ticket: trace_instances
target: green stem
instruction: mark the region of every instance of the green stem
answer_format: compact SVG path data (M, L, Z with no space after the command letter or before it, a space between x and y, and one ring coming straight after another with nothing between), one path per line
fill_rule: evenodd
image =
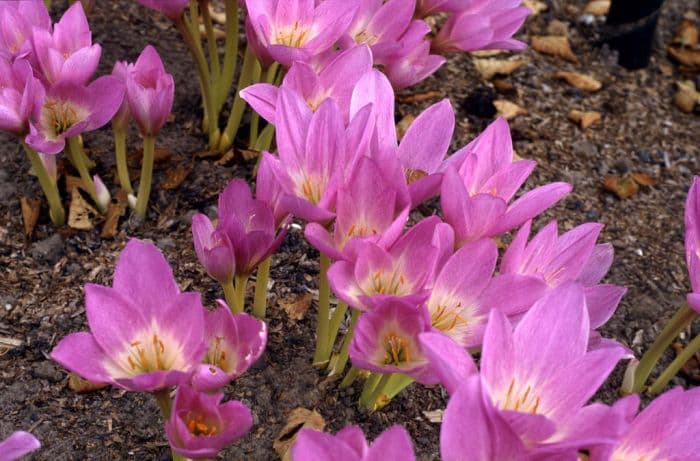
M154 397L155 397L165 421L169 421L171 414L172 402L169 390L166 389L153 392ZM185 461L187 458L181 456L176 453L171 446L171 455L173 461Z
M125 190L128 194L133 194L133 188L130 181L127 162L126 145L126 130L121 130L113 129L113 131L115 142L115 151L117 171L121 188Z
M251 115L251 120L249 132L249 145L255 145L258 139L259 131L260 116L257 112L253 111Z
M238 57L239 37L239 21L238 0L225 0L226 27L226 35L224 57L223 67L221 77L216 88L215 103L215 112L219 113L227 97L233 82Z
M349 326L342 343L341 349L336 360L329 371L329 375L339 374L343 371L347 363L349 356L349 347L351 343L355 327L361 313L359 310L353 309L351 313L351 318Z
M268 291L267 286L268 282L272 256L269 256L258 265L255 289L254 300L253 315L261 320L265 319L267 303L267 295Z
M275 131L275 126L271 124L267 124L258 137L255 146L253 146L254 149L260 152L257 158L255 166L253 170L253 176L256 178L262 156L262 152L269 151L271 145L274 137Z
M39 155L22 140L20 141L26 153L49 205L50 217L53 223L58 226L65 225L65 211L62 204L56 181L49 176Z
M260 65L249 46L245 53L232 108L229 117L227 124L221 136L219 147L219 151L225 152L230 148L237 133L247 103L240 97L240 91L255 82L259 80L261 70Z
M330 350L328 346L330 321L329 319L330 297L330 287L327 274L331 261L327 255L321 254L320 257L319 287L318 313L317 326L316 348L313 362L314 366L325 366L329 359L330 354Z
M237 275L235 278L235 295L234 304L232 308L233 313L235 314L244 312L245 300L246 289L248 278L248 276L241 276Z
M136 204L135 209L136 214L141 218L145 218L147 210L148 202L151 190L154 160L155 142L155 136L145 135L143 139L143 152L142 165Z
M228 305L230 310L235 314L234 308L236 301L236 291L232 280L221 284L224 291L225 300Z
M639 393L643 391L646 383L653 369L665 351L682 330L688 325L697 317L697 313L693 310L685 303L674 315L669 321L651 346L641 358L634 375L634 382L631 388L631 393Z
M648 392L651 395L655 395L661 392L665 388L668 383L678 372L685 364L690 359L700 350L700 335L697 335L683 350L663 372L653 384L649 387Z
M331 316L329 327L329 334L328 347L329 351L331 351L336 341L340 326L343 320L348 309L348 305L344 302L339 300L336 308Z
M207 37L207 45L209 57L209 61L211 66L211 78L214 91L218 88L221 75L221 71L219 57L211 15L209 9L210 0L200 0L200 8ZM216 107L216 103L214 101L214 107ZM215 93L213 98L216 98Z
M359 401L361 405L366 407L365 402L369 401L374 391L377 386L383 375L382 373L371 372L367 378L363 386L363 389Z
M372 391L367 393L363 392L360 399L360 404L365 408L370 411L374 411L377 407L376 403L383 394L388 382L392 378L393 374L389 373L382 373L376 375L380 376L380 378L374 387Z
M414 382L414 379L407 375L400 373L394 373L391 378L388 382L383 390L383 393L386 397L388 402L401 392L401 391Z
M78 171L82 182L86 188L88 193L101 212L104 213L106 210L101 207L98 199L95 185L88 169L88 160L78 136L75 136L68 138L67 151L67 156L69 160Z
M351 367L351 368L346 375L341 383L339 387L342 389L349 387L355 380L359 374L361 370L355 367Z

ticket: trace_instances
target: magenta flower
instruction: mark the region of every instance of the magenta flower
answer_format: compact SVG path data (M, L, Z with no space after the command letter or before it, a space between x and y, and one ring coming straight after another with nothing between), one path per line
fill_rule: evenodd
M583 289L575 284L566 284L557 288L541 299L525 315L514 330L503 314L496 309L492 310L485 332L480 363L481 367L480 382L471 382L469 378L477 375L471 358L464 349L445 347L445 341L435 335L422 335L420 339L422 348L437 376L453 394L446 412L441 435L441 451L444 459L460 459L474 448L482 449L484 444L493 448L499 439L508 441L509 450L517 452L525 446L534 454L572 457L578 450L616 442L620 425L619 411L600 404L585 405L626 352L622 347L609 347L588 351L589 327ZM485 440L480 442L465 430L483 423L484 418L495 425L484 429L481 434ZM480 459L524 459L511 456L475 458ZM477 414L472 411L478 401L484 401ZM519 440L513 440L512 434L516 434Z
M21 458L27 454L40 448L41 444L32 434L22 431L16 431L7 438L1 441L0 442L0 455L3 461L13 461Z
M685 245L686 259L692 291L687 297L688 305L696 311L700 313L700 177L695 176L687 197L685 208Z
M108 123L119 108L124 95L124 85L113 76L104 76L95 80L88 87L71 82L63 81L53 85L48 89L45 95L41 92L37 92L30 127L30 131L25 140L35 150L49 154L56 154L62 151L65 146L66 139L99 128Z
M98 66L101 54L101 48L99 44L92 44L92 36L87 19L81 2L74 2L72 6L65 12L59 22L54 25L52 32L47 29L39 28L34 28L32 33L33 53L38 65L36 69L46 83L53 84L62 81L78 85L84 84L91 78Z
M461 51L465 52L486 49L521 50L527 46L523 43L511 38L523 24L530 12L528 8L522 6L522 0L475 0L466 7L450 17L440 30L432 43L433 50L442 53Z
M133 66L126 81L126 95L131 115L136 122L142 135L147 136L156 136L166 121L172 109L174 94L174 81L172 75L167 73L158 53L152 46L148 45L144 49Z
M0 2L0 57L11 61L16 58L27 57L31 60L30 54L32 49L31 37L33 28L47 31L51 30L51 20L43 0L25 0L21 1L8 1Z
M447 168L443 178L441 193L441 204L446 220L455 230L458 246L483 237L493 237L516 227L547 209L571 191L571 185L560 182L548 184L529 191L510 204L509 203L536 165L535 161L525 160L513 161L512 143L507 122L500 117L472 142L453 155L461 162L458 170L451 165Z
M207 347L204 341L204 310L198 293L181 293L174 279L168 263L154 245L132 238L123 251L116 266L112 287L89 284L85 286L86 314L91 331L71 334L61 340L51 353L53 359L69 370L93 382L108 383L124 389L138 391L154 391L186 383L202 361Z
M473 0L416 0L416 8L415 17L426 17L440 12L453 13L457 13L466 9L473 3Z
M600 327L611 317L626 291L625 287L599 283L612 264L614 250L610 244L595 245L596 240L604 225L597 223L588 223L579 226L557 237L557 221L552 221L546 226L527 244L527 238L530 231L531 221L527 221L520 229L504 254L500 268L501 274L519 274L537 277L552 288L573 281L583 284L590 321L592 329Z
M404 427L399 425L392 426L383 432L369 446L362 431L359 427L350 424L334 435L307 429L301 429L292 450L292 461L414 461L415 457L412 442L410 436Z
M37 101L42 101L45 93L43 85L34 77L31 66L27 60L19 58L12 62L0 56L0 130L5 131L21 136L25 135L29 129L29 120Z
M256 198L268 204L272 210L275 222L275 227L278 229L286 222L290 219L290 212L283 206L282 199L284 195L284 191L276 178L269 162L272 157L268 155L263 155L260 161L255 183L256 191Z
M421 20L413 20L406 31L401 37L399 42L400 46L390 55L383 60L384 71L394 87L400 89L409 87L425 79L432 74L446 62L445 58L438 54L431 54L431 43L425 36L432 31L429 25Z
M371 311L379 304L388 299L399 299L415 305L424 301L428 298L436 272L453 249L453 233L449 226L434 216L423 220L410 229L387 249L369 241L359 239L354 241L354 247L350 252L356 257L351 261L337 261L329 269L328 278L333 291L351 307L364 311Z
M190 0L136 0L141 4L146 7L157 11L163 14L173 20L176 20L181 17L184 10L188 4Z
M315 55L331 48L348 27L357 9L355 2L349 3L345 0L326 0L318 4L312 0L272 0L266 1L246 0L250 29L254 31L260 48L264 48L266 55L288 67L295 61L306 61Z
M407 188L403 181L392 181L382 164L368 157L362 157L351 178L337 191L336 218L332 235L325 227L317 223L308 223L304 233L308 241L320 251L334 259L352 259L352 256L343 253L350 240L361 239L375 243L382 248L388 248L400 235L406 223L410 207L410 200Z
M222 230L216 230L213 224L206 215L199 213L192 217L192 233L195 251L200 262L209 275L214 279L223 284L232 282L236 272L235 257L233 246L225 232Z
M111 120L112 125L116 131L126 131L131 118L128 99L125 90L122 102L118 110ZM125 61L116 61L113 67L112 76L116 78L126 87L130 75L133 70L133 64L130 64Z
M419 340L419 334L431 331L430 318L426 306L399 300L388 300L381 303L371 312L364 313L358 320L349 350L349 355L353 366L379 373L400 373L405 374L424 384L433 384L437 383L427 357L423 353Z
M208 459L215 458L220 451L245 435L252 425L253 419L250 411L243 403L234 400L221 404L224 394L220 393L209 394L197 392L185 386L179 386L174 400L170 418L165 424L165 429L168 440L173 450L181 456L192 459Z
M223 301L219 300L217 310L205 313L205 341L208 345L208 349L202 364L192 378L192 387L199 391L212 391L220 389L241 375L256 362L265 349L267 338L267 328L264 322L244 313L233 315L228 307Z

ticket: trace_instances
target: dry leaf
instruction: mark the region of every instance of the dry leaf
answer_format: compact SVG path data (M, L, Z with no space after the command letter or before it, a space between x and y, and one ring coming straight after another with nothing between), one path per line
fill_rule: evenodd
M590 14L596 16L605 16L608 14L611 4L611 0L592 0L584 7L583 14Z
M396 126L397 138L400 141L403 137L408 129L415 119L415 115L411 114L407 114L398 122Z
M604 186L605 190L615 193L620 199L625 199L634 196L639 190L639 185L648 187L654 184L651 177L645 174L639 173L629 173L631 174L626 174L621 177L615 176L605 176Z
M687 362L681 367L681 373L687 378L696 383L700 383L700 354L696 352L693 356L689 358ZM684 351L684 346L680 343L675 343L671 345L677 357Z
M641 173L632 173L631 178L640 185L642 186L649 187L653 185L653 180L649 175Z
M213 31L215 40L221 40L225 39L226 35L224 31L215 27L214 26ZM199 24L199 28L200 36L201 36L203 40L207 40L207 35L205 27L203 24Z
M508 50L488 49L484 50L480 50L470 51L469 54L476 57L482 58L491 57L503 54L508 53Z
M504 59L484 59L474 58L473 63L476 69L484 80L490 80L497 75L509 75L528 62L524 59L516 59L512 60Z
M106 213L106 218L100 236L103 238L114 238L117 234L119 219L125 214L128 204L126 191L120 189L112 203L111 202Z
M559 71L554 74L555 78L564 80L571 85L583 91L594 92L600 90L602 87L602 83L594 78L590 76L574 72L563 71Z
M85 187L82 182L81 178L74 176L66 175L66 191L70 194L72 194L74 189L81 189L87 191Z
M679 29L672 43L677 44L683 47L688 47L692 48L698 45L700 34L697 28L692 21L686 19L683 20Z
M221 166L225 165L234 158L235 154L234 150L233 149L229 149L228 151L221 156L221 158L216 161L215 164Z
M90 381L84 379L73 373L69 373L69 378L68 385L71 390L77 393L87 393L99 390L108 387L108 384L104 383L94 383Z
M682 82L677 82L678 90L674 96L674 101L678 108L684 112L689 113L693 111L696 104L700 103L700 92L696 91L695 83L691 81L684 81Z
M429 411L422 411L423 415L427 418L429 422L434 423L441 423L443 419L444 411L445 410L439 409L435 410Z
M557 36L569 36L569 27L568 23L555 19L553 19L548 23L546 31L548 35Z
M595 111L587 111L585 112L576 110L572 110L568 115L569 119L574 122L580 124L581 128L585 130L593 124L598 122L602 118L600 113Z
M493 104L497 110L498 115L505 118L506 120L510 120L518 116L523 115L527 115L528 111L524 108L510 101L504 100L497 100L493 102Z
M512 83L505 79L494 79L493 82L494 88L500 93L505 94L513 92L515 87Z
M532 36L531 43L532 48L541 53L560 57L571 62L578 63L578 60L571 48L569 42L568 37L562 36Z
M437 91L429 91L429 92L404 95L397 95L396 100L400 103L410 104L415 103L422 102L442 97L442 93Z
M168 190L172 190L178 188L183 182L192 169L190 165L180 165L169 169L166 173L166 177L161 183L161 188Z
M318 412L309 410L304 408L295 408L290 414L284 427L273 442L273 447L276 452L283 461L291 461L291 447L296 440L297 434L302 428L306 428L319 431L323 430L325 426L325 422L322 416Z
M672 58L681 64L692 69L700 68L700 50L694 49L683 48L675 47L668 47L668 52Z
M89 230L93 229L95 225L93 221L99 214L82 196L77 188L74 188L71 194L71 201L69 209L68 224L70 228L81 230Z
M40 213L41 201L27 198L22 196L20 200L21 204L21 209L25 233L27 237L31 237Z
M291 320L301 320L311 305L314 296L310 293L306 293L300 296L296 296L288 297L279 301L279 303Z
M531 10L531 16L536 16L541 12L547 10L548 6L544 2L537 0L523 0L523 6L524 6Z
M209 13L213 21L221 25L225 25L226 23L226 16L225 12L220 12L216 11L211 3L208 4Z
M240 152L242 156L245 161L249 161L258 158L261 154L262 153L258 150L252 149L241 149Z
M172 157L172 153L169 149L163 148L154 148L154 163L162 163L168 160ZM130 164L135 165L141 166L143 155L143 149L136 151L129 154L128 159Z
M215 150L209 150L205 151L201 151L194 154L195 159L196 158L209 158L220 157L221 153Z

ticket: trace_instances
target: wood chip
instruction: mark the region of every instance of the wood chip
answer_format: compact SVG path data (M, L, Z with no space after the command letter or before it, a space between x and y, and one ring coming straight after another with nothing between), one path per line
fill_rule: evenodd
M77 188L74 188L71 194L71 201L69 209L68 226L74 229L81 230L92 230L95 226L94 219L100 215L82 196Z
M403 117L396 125L397 139L400 141L403 137L408 129L415 119L417 117L414 115L409 113Z
M299 431L304 428L320 431L323 431L325 424L323 417L317 412L303 408L295 408L290 414L284 427L273 442L273 447L280 458L284 461L291 461L291 448L296 440Z
M682 47L687 47L692 48L698 45L700 34L697 27L695 26L693 22L687 19L684 19L675 37L674 38L672 43L680 45Z
M569 84L581 90L589 92L594 92L600 90L602 87L602 83L593 77L575 72L559 71L554 74L554 78L565 80Z
M192 169L192 165L182 165L182 164L170 169L166 172L166 177L161 183L161 188L168 190L172 190L178 188L184 181Z
M427 101L434 99L440 98L444 95L440 92L436 91L428 91L430 92L401 95L397 95L396 98L397 102L402 103L409 104Z
M585 14L590 14L594 16L606 16L610 10L611 2L610 0L592 0L584 7L583 12Z
M497 110L498 115L505 118L506 120L510 120L518 116L523 115L527 115L528 111L524 108L510 101L504 100L497 100L493 102L493 103Z
M687 80L688 81L676 82L678 90L674 96L674 102L679 109L684 112L689 113L693 112L696 104L700 104L700 93L696 89L694 82Z
M531 47L540 53L560 57L568 61L575 63L579 62L576 56L571 49L568 37L564 36L533 36L531 39Z
M41 206L41 200L31 199L25 197L20 197L21 209L24 227L25 234L28 238L31 236L39 217Z
M679 63L691 69L696 69L700 68L700 50L694 49L685 48L677 47L668 47L667 49L672 58Z
M524 59L515 59L511 60L505 59L486 59L474 58L473 63L477 71L484 80L490 80L498 75L509 75L528 62Z
M69 378L68 385L71 390L77 393L87 393L96 391L108 387L108 384L104 383L94 383L90 381L84 379L74 373L70 373Z
M128 206L127 192L121 189L120 189L110 204L107 211L104 225L103 225L100 236L103 238L113 238L117 235L119 220L125 213Z
M310 293L305 293L304 295L289 297L279 300L279 304L287 314L290 319L297 321L302 319L311 305L314 296Z
M547 10L548 6L543 2L539 0L523 0L523 6L524 6L531 10L531 16L536 16L541 12Z
M602 117L600 113L595 111L585 111L573 110L568 114L568 118L573 122L578 123L583 130L600 121Z

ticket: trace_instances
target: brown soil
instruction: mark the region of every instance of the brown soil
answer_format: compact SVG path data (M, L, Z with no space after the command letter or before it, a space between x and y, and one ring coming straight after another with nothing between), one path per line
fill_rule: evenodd
M51 227L45 207L32 238L24 238L19 196L40 197L40 192L17 143L5 135L0 138L0 336L22 340L23 344L1 355L0 406L3 410L0 433L4 437L16 428L31 430L44 445L32 459L169 459L158 408L150 396L111 389L79 395L68 389L66 373L48 358L48 353L65 334L86 329L82 287L85 282L110 284L115 260L129 237L153 240L168 258L183 289L201 291L210 307L222 293L200 268L192 248L189 221L196 210L212 214L217 194L233 176L251 177L252 164L239 159L221 166L212 159L192 159L206 147L199 125L199 97L192 61L167 20L129 0L99 1L90 18L95 41L103 45L102 74L110 72L115 59L134 60L145 44L154 43L177 82L173 122L166 125L157 143L175 155L157 170L149 220L139 228L124 218L115 239L100 239L99 231L81 232ZM571 42L581 62L576 65L529 50L523 53L531 61L507 79L517 92L504 97L525 106L530 113L511 122L517 154L540 162L528 185L561 179L575 184L575 191L545 217L556 217L565 230L589 220L606 224L602 239L614 243L617 257L607 281L630 287L615 316L603 329L603 334L630 345L639 355L683 299L688 286L683 254L683 201L694 172L700 171L700 121L697 115L682 113L673 106L674 83L682 77L663 52L686 11L698 5L694 1L668 0L659 25L660 38L649 68L631 73L617 66L610 51L592 45L599 33L598 26L585 26L576 21L584 1L550 2L550 10L528 21L521 38L543 33L551 19L569 22ZM272 444L293 407L318 409L334 432L349 423L359 424L372 439L390 424L403 423L411 433L419 459L438 459L439 425L429 422L422 412L445 407L444 391L413 385L379 413L367 414L357 407L358 387L340 392L337 379L330 379L310 366L315 322L312 308L301 322L291 321L276 301L315 290L318 253L305 243L299 227L292 229L274 260L269 317L269 344L263 359L250 371L227 388L227 397L244 400L256 417L250 434L220 456L226 459L275 460ZM490 121L475 114L474 100L490 99L492 86L479 80L467 56L456 56L431 79L403 94L438 93L436 98L416 104L399 104L397 118L416 113L441 97L450 97L459 121L452 148L463 146ZM630 199L621 200L601 189L605 174L647 173L655 183ZM97 163L96 170L116 193L111 131L105 129L85 137ZM582 93L551 77L556 70L577 70L594 75L603 82L603 89L595 94ZM192 166L192 171L179 189L166 191L158 187L166 170L180 164ZM603 122L583 131L565 117L571 109L596 110L603 114ZM615 399L621 374L619 369L599 394L606 403ZM139 149L138 137L132 132L130 149ZM56 0L55 13L66 7Z

